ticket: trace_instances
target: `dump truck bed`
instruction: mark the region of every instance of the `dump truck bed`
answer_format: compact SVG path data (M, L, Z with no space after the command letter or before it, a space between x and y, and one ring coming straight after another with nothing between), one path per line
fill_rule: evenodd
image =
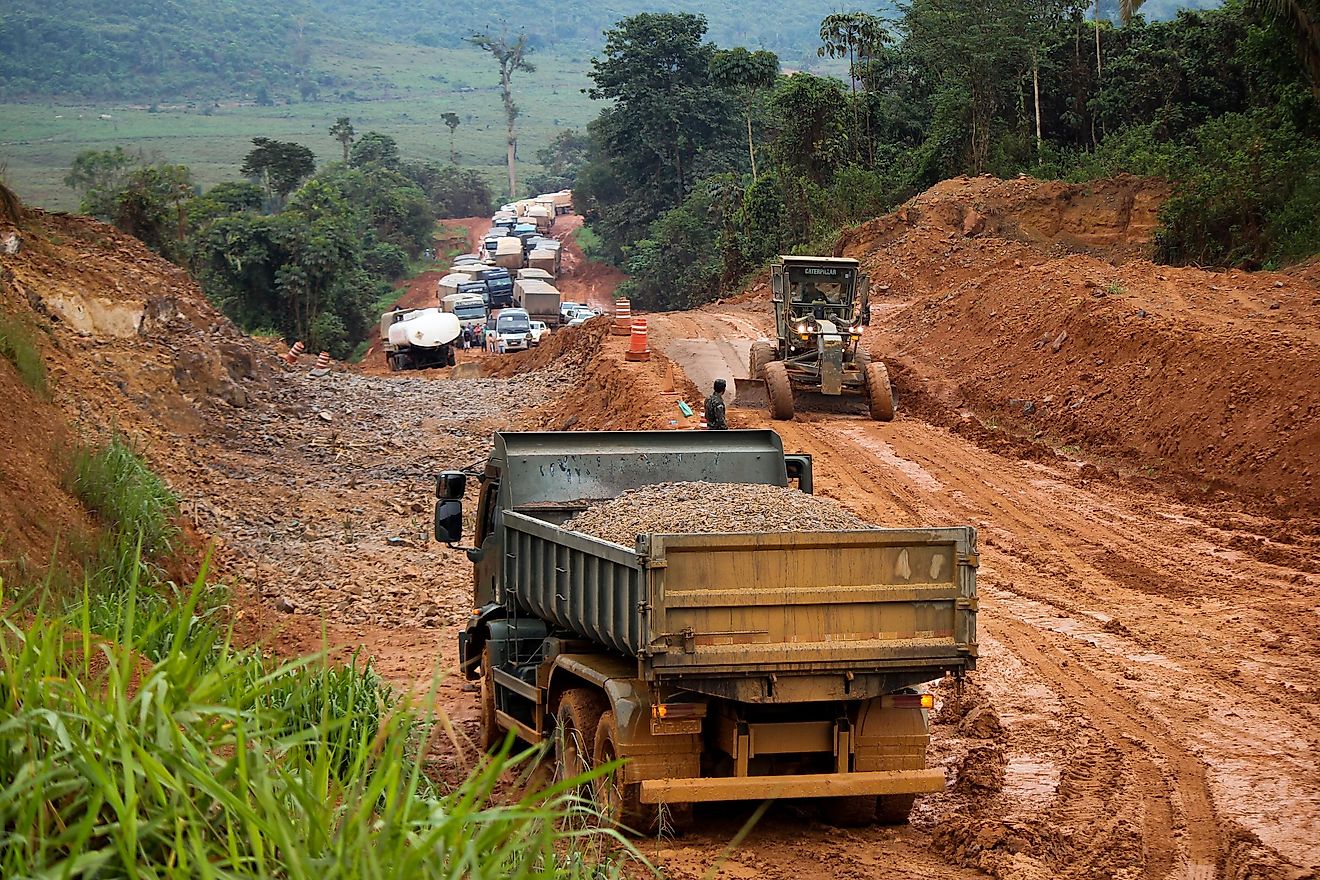
M973 667L976 654L975 530L969 527L753 534L647 534L632 548L566 530L536 513L507 511L506 584L520 606L557 627L638 660L642 677L745 699L773 699L774 675L838 678L838 688L825 691L822 700L844 695L857 675L870 675L875 686L891 690ZM758 679L755 688L729 682L740 677Z

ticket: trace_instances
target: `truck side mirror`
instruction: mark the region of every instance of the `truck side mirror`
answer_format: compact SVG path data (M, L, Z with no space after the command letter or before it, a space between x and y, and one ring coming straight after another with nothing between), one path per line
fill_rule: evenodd
M435 536L437 541L453 545L461 541L463 525L462 521L463 517L462 502L458 500L442 500L436 502L434 521Z
M812 456L808 454L800 454L796 455L785 455L786 476L790 480L796 480L798 489L807 494L813 494L814 487L812 463Z
M467 475L461 472L447 471L436 476L436 497L443 501L461 501L465 493Z

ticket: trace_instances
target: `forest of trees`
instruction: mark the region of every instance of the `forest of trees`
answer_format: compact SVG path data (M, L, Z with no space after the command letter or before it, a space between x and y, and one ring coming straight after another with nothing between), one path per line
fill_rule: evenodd
M845 80L800 73L784 76L772 53L720 49L707 39L706 21L691 14L644 14L619 22L591 67L592 97L610 101L590 125L585 164L577 172L575 196L608 255L631 274L626 292L650 308L681 308L713 297L774 255L796 249L825 251L840 227L880 214L942 179L961 174L1025 175L1083 180L1123 171L1173 180L1175 193L1162 210L1156 257L1169 262L1253 267L1297 260L1320 252L1320 44L1320 3L1230 2L1218 10L1180 13L1173 21L1094 22L1076 0L912 0L895 26L863 13L830 14L819 27L818 51L848 63Z
M122 149L84 152L77 157L65 182L80 194L83 211L116 224L171 260L189 267L209 297L245 330L274 332L345 359L370 335L382 303L393 298L393 281L405 276L430 246L437 218L482 214L492 209L490 188L478 173L449 166L401 159L394 139L374 131L356 137L349 126L347 162L335 162L317 170L311 150L298 144L257 137L240 170L247 180L222 183L199 193L186 166L151 161ZM344 133L338 122L329 132L338 139Z

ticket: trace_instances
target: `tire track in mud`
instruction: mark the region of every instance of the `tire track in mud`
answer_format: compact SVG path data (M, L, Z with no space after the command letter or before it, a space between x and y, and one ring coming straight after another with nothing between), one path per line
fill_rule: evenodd
M1145 811L1144 843L1147 849L1146 875L1152 878L1168 877L1185 846L1190 878L1214 878L1222 849L1222 836L1202 763L1162 730L1158 722L1101 679L1080 666L1068 653L1050 645L1047 636L1028 624L1007 615L996 616L993 630L1016 654L1038 671L1053 689L1086 711L1087 715L1130 760ZM944 450L950 453L939 458L943 469L955 477L951 481L984 509L989 508L1015 534L1037 536L1065 560L1066 567L1080 576L1095 569L1061 541L1051 529L999 491L975 466L964 464L956 450ZM933 456L940 440L924 436L920 444L894 430L889 437L899 455L908 452L909 441ZM1174 833L1174 800L1180 805L1185 827L1181 845ZM857 449L853 459L872 454L854 441L843 440ZM1156 754L1169 771L1162 771L1150 756ZM863 427L858 429L869 434L879 429Z
M1020 657L1040 673L1053 689L1084 710L1089 718L1128 759L1140 792L1145 814L1143 840L1146 850L1145 875L1152 878L1168 878L1182 852L1174 820L1174 799L1181 807L1188 869L1185 876L1193 880L1210 880L1215 877L1222 850L1222 836L1201 763L1160 730L1157 723L1094 675L1076 665L1070 665L1066 653L1049 646L1033 627L1003 616L996 621L995 633ZM1156 754L1169 769L1163 772L1150 756Z

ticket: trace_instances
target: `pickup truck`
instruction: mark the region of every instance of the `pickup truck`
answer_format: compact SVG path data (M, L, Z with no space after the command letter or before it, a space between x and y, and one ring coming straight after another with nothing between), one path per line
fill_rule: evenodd
M575 513L636 487L678 480L813 487L811 457L784 454L780 437L772 431L498 433L479 479L472 548L474 612L458 639L461 670L480 685L481 741L492 748L510 734L533 744L549 739L564 779L620 758L622 765L595 778L596 805L610 821L648 833L667 815L669 827L682 827L697 802L817 798L827 820L840 824L905 821L916 795L944 789L944 771L925 767L931 695L918 689L925 683L975 667L977 532L970 527L744 534L646 533L629 547L563 528ZM439 474L434 534L451 545L462 539L466 473Z

